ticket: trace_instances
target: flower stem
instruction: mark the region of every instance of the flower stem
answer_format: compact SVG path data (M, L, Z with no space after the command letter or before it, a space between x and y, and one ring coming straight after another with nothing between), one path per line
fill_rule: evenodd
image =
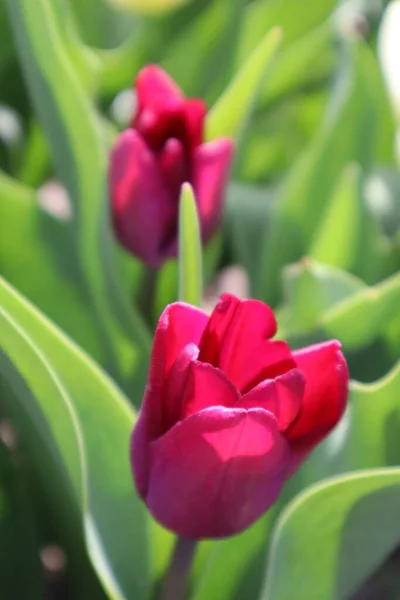
M178 537L173 551L169 565L163 580L160 600L186 600L190 571L196 548L196 540Z

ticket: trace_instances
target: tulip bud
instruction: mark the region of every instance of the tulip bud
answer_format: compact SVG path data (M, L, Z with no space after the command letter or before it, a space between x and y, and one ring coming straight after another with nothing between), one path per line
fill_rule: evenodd
M190 182L194 190L199 216L203 241L208 241L220 223L224 194L233 152L233 144L230 139L222 138L203 144L203 129L206 107L201 99L186 99L175 84L162 69L154 64L143 68L137 78L136 85L138 105L131 127L118 137L112 151L109 172L109 182L113 222L116 235L123 246L153 268L159 267L165 259L177 256L177 226L180 190L183 182Z
M184 537L196 539L226 537L242 531L263 515L278 498L283 485L313 449L337 424L346 406L349 376L346 363L337 341L329 341L292 352L284 341L271 340L277 331L273 310L258 300L240 300L233 295L224 294L210 317L200 310L184 303L175 303L167 306L160 318L155 334L148 381L142 407L131 439L131 460L134 478L138 492L155 518L164 526Z

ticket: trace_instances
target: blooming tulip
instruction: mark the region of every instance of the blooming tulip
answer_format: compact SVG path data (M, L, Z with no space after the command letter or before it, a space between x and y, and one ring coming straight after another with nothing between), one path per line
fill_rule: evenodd
M270 340L277 331L273 310L258 300L240 300L233 295L224 294L210 317L200 310L184 303L175 303L167 306L160 318L155 335L148 380L143 403L131 440L131 460L136 487L152 514L161 524L182 536L196 539L224 537L240 532L261 516L277 499L284 483L310 452L335 427L345 408L348 390L348 369L338 341L328 341L292 352L285 341Z
M162 69L154 64L143 68L137 78L136 85L138 108L131 127L118 137L111 154L109 180L113 221L116 234L123 246L150 266L156 268L167 258L177 256L177 224L180 190L183 183L188 182L192 184L196 198L203 240L207 241L219 225L222 210L223 198L233 151L233 145L231 139L223 138L203 144L203 129L206 107L201 99L186 99L176 85Z

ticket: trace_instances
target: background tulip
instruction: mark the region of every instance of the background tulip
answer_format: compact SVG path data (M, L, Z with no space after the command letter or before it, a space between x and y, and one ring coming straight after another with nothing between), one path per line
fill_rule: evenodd
M271 308L257 300L241 300L225 293L209 318L200 310L183 303L170 304L162 314L155 335L148 383L141 412L132 436L131 459L137 489L155 518L181 536L193 538L208 538L228 536L239 532L254 522L276 501L284 483L318 442L336 425L346 406L348 379L347 366L337 341L330 341L292 352L284 341L270 340L276 332L276 321Z
M167 258L177 255L177 220L180 189L184 182L190 182L194 188L200 220L203 240L207 241L219 225L223 204L223 198L233 151L233 142L226 137L203 144L203 126L206 113L206 106L201 99L185 99L178 87L161 68L152 64L141 70L137 78L136 85L138 107L130 129L126 130L118 138L111 153L109 181L113 220L115 231L122 245L149 265L156 268Z

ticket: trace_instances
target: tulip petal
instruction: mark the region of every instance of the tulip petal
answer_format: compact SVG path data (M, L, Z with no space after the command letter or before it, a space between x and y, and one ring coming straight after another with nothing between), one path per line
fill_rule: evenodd
M225 537L239 532L254 522L276 501L285 479L289 454L286 440L279 434L275 417L262 409L241 410L213 407L194 414L176 425L158 440L151 444L151 466L146 503L155 518L164 526L183 536L196 539Z
M272 379L296 366L288 345L282 341L272 341L268 340L276 333L276 322L272 309L258 300L241 300L229 294L224 294L211 315L206 329L201 340L199 360L218 366L241 392L245 393L266 379Z
M196 360L190 364L189 374L186 385L186 390L184 404L184 417L210 407L217 406L234 407L240 399L239 393L230 381L226 377L222 371L207 363L200 362Z
M275 381L270 379L262 382L244 395L240 400L239 406L246 409L255 408L262 408L273 414L278 419L279 410L278 397Z
M273 380L268 380L264 381L248 392L241 398L239 406L244 408L259 407L269 411L277 418L279 430L284 432L298 415L300 411L305 387L305 377L299 369L292 369L292 370L280 376Z
M349 373L344 357L340 349L342 345L334 340L304 348L293 353L298 367L304 374L306 381L305 392L300 413L297 419L285 433L293 451L296 456L295 461L298 465L312 449L337 424L345 409L348 392Z
M185 100L183 108L184 121L185 123L192 150L193 150L202 143L204 134L204 120L207 112L207 108L203 100L196 98Z
M207 315L200 310L187 304L177 302L167 306L160 317L155 333L150 363L148 380L141 409L132 434L131 444L132 467L139 494L144 497L147 486L149 467L149 444L164 433L169 423L174 417L170 416L169 412L164 410L164 404L169 403L164 398L164 387L168 385L168 379L172 368L181 353L186 347L191 346L187 351L189 357L193 346L198 344L207 321ZM169 382L170 390L173 399L178 391L177 372L175 379Z
M166 380L163 390L163 400L162 404L163 418L163 431L170 429L175 423L183 418L185 410L185 398L188 388L192 386L191 377L191 368L192 362L198 358L199 349L196 345L191 343L186 346L179 354L172 366Z
M184 99L182 92L170 76L161 68L155 64L150 64L140 70L136 79L135 86L140 110L145 107L157 111L162 110L167 105L172 105L181 103Z
M197 147L193 156L192 175L192 182L196 197L202 229L203 240L207 241L218 227L220 223L223 206L224 194L229 174L230 167L233 155L233 141L227 138L221 138Z
M172 201L167 187L164 182L155 157L150 151L142 138L135 130L128 129L119 136L111 154L109 179L113 221L116 233L120 241L128 250L151 266L158 267L164 258L162 251L163 244L165 237L171 229L176 231L177 208Z

